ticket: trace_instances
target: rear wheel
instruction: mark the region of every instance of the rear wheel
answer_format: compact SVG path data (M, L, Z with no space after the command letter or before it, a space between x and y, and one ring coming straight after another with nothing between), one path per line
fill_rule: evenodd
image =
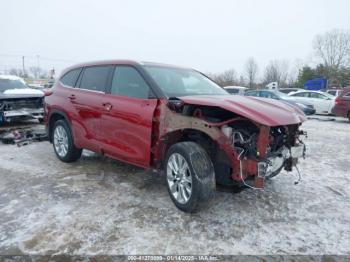
M347 116L350 123L350 111L349 111Z
M176 206L181 210L185 212L194 212L198 210L202 207L208 204L210 199L214 196L215 186L215 175L212 162L206 151L199 145L193 142L182 142L174 145L168 150L165 165L166 178L169 195Z
M56 155L61 161L69 163L69 162L73 162L77 160L81 157L82 151L82 149L76 148L73 141L73 137L69 126L66 121L62 120L59 120L55 122L53 130L53 145Z

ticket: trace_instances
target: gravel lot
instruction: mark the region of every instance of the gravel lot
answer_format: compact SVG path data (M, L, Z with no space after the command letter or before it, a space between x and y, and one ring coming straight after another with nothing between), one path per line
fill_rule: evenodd
M350 124L344 118L328 122L325 117L321 120L313 119L308 121L303 125L309 136L306 142L308 146L307 160L301 161L299 168L303 175L302 183L295 185L296 174L283 173L267 183L264 191L248 189L240 193L218 191L215 199L210 207L194 215L185 214L176 209L169 198L163 178L155 173L147 173L135 167L102 157L87 151L82 159L72 164L64 164L56 159L51 145L47 142L40 142L18 148L12 145L0 145L0 255L29 254L60 254L65 253L78 255L115 254L250 254L254 255L273 254L350 254L350 148L349 144L350 132Z

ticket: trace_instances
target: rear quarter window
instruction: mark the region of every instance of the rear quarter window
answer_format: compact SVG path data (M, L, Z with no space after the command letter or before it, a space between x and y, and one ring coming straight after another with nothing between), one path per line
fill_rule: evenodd
M63 85L67 86L74 87L81 71L83 69L81 68L77 68L79 69L74 69L68 72L64 75L61 77L60 81Z
M80 83L79 88L94 91L105 92L107 87L110 74L113 70L114 66L108 66L110 65L106 66L94 66L86 67L84 70Z

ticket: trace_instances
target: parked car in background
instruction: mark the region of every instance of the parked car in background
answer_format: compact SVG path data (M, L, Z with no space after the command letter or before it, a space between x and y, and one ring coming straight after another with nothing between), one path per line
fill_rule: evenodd
M48 80L48 81L44 86L44 88L52 88L55 82L56 81L52 78Z
M346 87L346 88L342 90L342 92L335 100L335 105L332 110L332 113L337 116L344 117L348 118L350 122L350 87Z
M248 89L247 87L239 86L225 86L224 89L229 93L233 95L244 95L246 90Z
M163 169L170 197L176 206L183 211L192 212L204 205L213 197L216 183L234 186L263 188L264 180L279 174L281 170L292 171L299 158L304 156L305 146L300 139L303 133L299 126L306 120L305 115L298 109L275 100L264 101L258 98L230 95L223 89L204 75L192 69L154 63L114 60L76 65L65 70L45 98L45 116L49 139L58 158L64 162L73 162L80 158L83 148L147 169Z
M245 95L272 99L279 100L291 105L296 106L301 110L305 113L303 114L310 115L315 114L315 110L313 106L313 105L300 102L297 102L292 98L283 93L278 91L279 90L248 90L250 91L246 91Z
M283 93L288 94L290 93L300 91L304 89L298 88L280 88L277 90Z
M26 85L25 81L21 78L16 76L8 75L0 75L0 123L5 122L22 120L31 119L37 119L41 122L43 119L44 112L43 105L43 100L44 94L42 91L31 88Z
M342 93L343 89L330 89L325 92L329 94L337 97L338 96Z
M289 95L289 96L294 98L297 102L301 102L313 105L316 111L316 114L330 114L332 113L332 109L335 104L335 97L331 95L324 92L318 91L302 90L304 91L300 91L290 94Z

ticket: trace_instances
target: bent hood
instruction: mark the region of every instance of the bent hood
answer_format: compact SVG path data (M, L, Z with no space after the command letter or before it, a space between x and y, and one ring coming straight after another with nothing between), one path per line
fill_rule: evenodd
M304 113L297 108L293 106L276 100L244 96L222 95L207 95L205 96L188 96L180 97L178 98L187 104L192 104L219 107L237 114L260 124L268 126L275 126L297 124L306 121Z

